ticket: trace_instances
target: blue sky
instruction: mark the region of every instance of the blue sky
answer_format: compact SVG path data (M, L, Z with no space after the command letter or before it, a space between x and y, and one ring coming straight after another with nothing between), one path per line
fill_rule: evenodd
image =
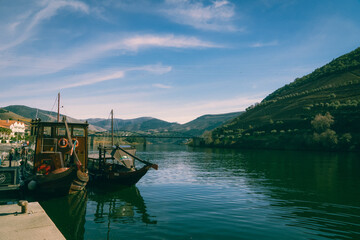
M172 122L185 123L205 114L216 114L241 111L253 103L259 102L271 92L329 62L333 59L355 49L360 46L360 0L313 0L222 0L202 1L180 0L153 0L58 1L42 0L38 1L0 0L0 107L18 104L48 110L56 110L54 104L58 91L62 99L62 113L80 119L97 117L107 118L111 109L115 111L115 117L125 119L148 116Z

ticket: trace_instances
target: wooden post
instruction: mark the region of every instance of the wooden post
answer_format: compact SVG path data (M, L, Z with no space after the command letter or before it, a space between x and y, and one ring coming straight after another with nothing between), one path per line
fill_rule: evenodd
M94 136L92 135L90 135L90 149L93 150L94 146Z
M27 213L28 207L28 201L24 200L20 200L18 203L19 206L21 206L21 213Z
M114 136L113 121L113 108L111 111L111 131L112 135L110 136L112 136L111 141L111 146L114 146Z
M144 136L143 140L144 138L143 146L145 150L146 147L146 138Z
M60 93L58 93L58 107L57 118L57 122L61 121L60 120Z

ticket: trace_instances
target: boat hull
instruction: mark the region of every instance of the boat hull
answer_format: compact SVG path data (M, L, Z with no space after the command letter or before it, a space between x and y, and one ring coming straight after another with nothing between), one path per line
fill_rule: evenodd
M89 179L87 173L83 173L74 166L68 168L57 169L57 170L46 175L36 175L32 177L25 181L25 187L28 192L42 195L43 196L50 196L57 195L55 196L65 195L81 191L84 189Z
M122 171L100 172L92 171L89 168L90 174L90 182L95 183L104 183L104 182L118 185L127 186L131 186L136 184L147 172L150 168L150 166L145 166L141 168L141 169L133 171L126 171L128 172Z

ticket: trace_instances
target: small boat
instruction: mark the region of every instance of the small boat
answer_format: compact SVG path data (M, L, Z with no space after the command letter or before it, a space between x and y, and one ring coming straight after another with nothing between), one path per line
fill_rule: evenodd
M39 119L31 121L31 134L34 138L35 148L33 154L29 154L22 164L23 184L21 188L27 192L39 194L45 197L51 195L65 195L82 191L85 187L89 179L87 171L88 151L88 146L87 142L88 136L88 123L67 123L65 117L62 122L43 122Z
M96 154L89 156L89 160L88 167L90 178L90 182L108 182L114 184L120 185L127 186L135 185L147 172L151 168L158 169L158 165L143 160L136 156L136 148L128 145L124 146L114 145L113 122L113 111L111 111L111 126L112 137L111 146L98 146L98 155ZM135 166L135 160L136 160L144 164L143 168L137 169Z

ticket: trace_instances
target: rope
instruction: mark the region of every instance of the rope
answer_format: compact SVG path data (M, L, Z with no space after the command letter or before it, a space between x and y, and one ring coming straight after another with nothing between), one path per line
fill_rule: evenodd
M106 131L103 135L103 146L105 146L105 141L106 137L110 136L109 131ZM109 112L108 119L106 120L111 121L111 115Z
M53 116L54 111L52 111L56 108L55 107L58 100L58 96L56 96L53 106L51 109L50 113L50 117L54 117Z
M115 132L120 133L118 132L119 130L118 124L115 120L115 116L114 119L114 134ZM115 139L114 138L114 143L115 145L118 144L120 145L120 137L119 137Z

